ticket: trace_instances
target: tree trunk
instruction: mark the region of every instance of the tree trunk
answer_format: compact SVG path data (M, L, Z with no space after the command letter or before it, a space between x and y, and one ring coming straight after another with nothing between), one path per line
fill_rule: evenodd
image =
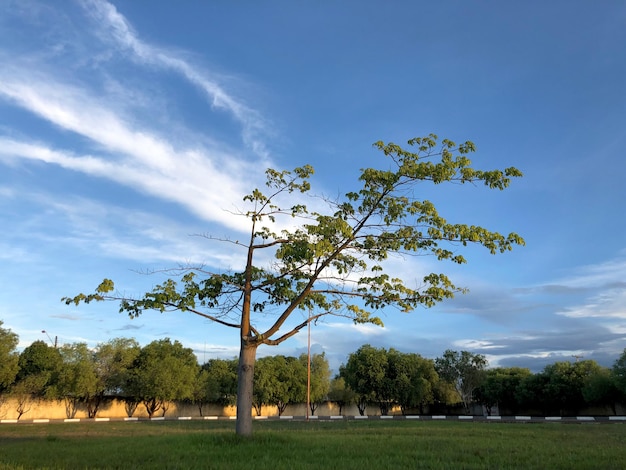
M237 410L236 431L237 435L248 437L252 435L252 418L253 396L254 367L256 356L257 345L246 344L245 340L242 339L238 367L238 379Z

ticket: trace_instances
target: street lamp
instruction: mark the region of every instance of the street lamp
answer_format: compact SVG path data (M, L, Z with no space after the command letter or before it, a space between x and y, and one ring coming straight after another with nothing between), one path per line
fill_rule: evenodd
M307 361L307 389L306 412L306 420L309 421L310 399L311 377L311 310L309 307L309 312L307 325L308 331Z
M47 334L46 335L51 343L54 347L55 348L57 348L57 344L58 338L56 335L54 341L52 339L49 334L48 334L46 330L42 330L41 332L45 334Z

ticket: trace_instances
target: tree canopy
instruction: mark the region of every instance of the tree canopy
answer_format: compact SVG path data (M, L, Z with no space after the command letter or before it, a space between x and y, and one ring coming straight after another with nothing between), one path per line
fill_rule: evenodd
M469 406L472 401L475 390L483 383L486 378L485 370L487 366L487 360L482 354L474 354L468 351L461 351L445 350L443 356L435 359L435 368L440 378L452 384L459 395L467 412L469 410Z
M383 324L374 311L391 306L407 312L419 306L429 307L466 289L457 286L443 273L429 273L413 286L396 276L385 262L391 256L432 255L438 259L461 263L467 262L457 248L470 244L482 245L491 253L505 252L525 242L516 232L504 235L476 225L449 222L438 212L433 203L418 197L420 184L463 183L483 184L488 188L502 190L523 173L514 167L498 170L479 170L472 167L468 155L475 151L474 143L468 141L459 145L433 134L408 140L406 149L393 143L376 142L374 146L388 159L382 168L363 168L358 181L360 188L335 199L319 197L324 210L311 211L294 196L309 193L313 167L306 165L290 171L266 170L266 190L255 189L243 199L249 207L240 214L248 219L250 231L248 240L221 240L244 252L245 262L239 270L229 271L190 267L181 270L179 278L167 280L138 298L130 298L116 291L113 280L105 279L92 294L80 294L62 299L69 304L105 300L120 301L120 310L135 318L146 310L190 312L239 331L240 346L237 405L237 433L251 435L254 364L258 345L277 345L296 334L310 322L327 315L343 316L360 323ZM312 314L303 322L294 326L287 321L297 309L308 309ZM268 327L257 321L260 313L265 318L273 317Z
M18 336L9 329L2 328L3 323L0 319L0 393L1 393L12 384L18 372L18 362L19 356L16 351L16 349L18 342Z
M165 414L168 402L193 398L195 379L199 369L196 357L192 350L184 347L179 341L172 342L169 338L160 340L154 341L143 347L134 361L128 382L128 392L143 403L149 416L160 410Z

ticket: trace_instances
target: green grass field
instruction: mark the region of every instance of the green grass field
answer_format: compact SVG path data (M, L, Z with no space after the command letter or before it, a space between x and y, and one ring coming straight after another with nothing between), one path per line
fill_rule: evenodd
M507 469L511 468L548 469L626 469L626 426L619 424L523 424L415 421L341 421L332 422L272 421L255 422L253 439L239 439L234 433L234 421L91 422L44 424L0 424L0 469L162 468L173 469L333 469Z

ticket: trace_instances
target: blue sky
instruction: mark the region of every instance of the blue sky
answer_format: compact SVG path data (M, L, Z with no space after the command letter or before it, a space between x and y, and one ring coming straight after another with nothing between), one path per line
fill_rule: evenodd
M49 335L65 342L86 341L90 346L119 336L134 337L143 344L167 336L195 349L200 360L237 355L237 333L188 314L147 314L130 321L113 303L68 308L59 298L91 290L105 277L112 278L123 293L142 293L164 279L150 271L192 262L218 268L241 267L241 254L197 234L225 237L246 233L242 218L233 216L244 194L262 185L264 168L288 169L308 163L315 167L314 193L333 195L354 189L360 168L385 164L370 144L379 140L401 143L432 132L458 142L473 140L479 149L471 160L481 169L516 166L526 174L503 193L472 186L420 188L450 222L480 224L494 231L521 233L528 245L497 257L473 247L465 252L469 264L457 266L422 257L397 263L398 273L409 281L428 271L445 272L471 292L433 308L402 315L394 310L382 311L385 329L329 320L312 328L313 350L326 352L335 368L363 343L436 357L449 348L486 354L492 366L524 366L538 371L546 364L580 355L610 366L626 346L626 219L623 215L626 133L626 8L623 2L550 1L504 2L491 1L195 2L96 0L57 2L2 0L0 4L0 255L0 320L20 336L20 348ZM273 349L265 346L258 354L298 354L307 348L304 333Z

